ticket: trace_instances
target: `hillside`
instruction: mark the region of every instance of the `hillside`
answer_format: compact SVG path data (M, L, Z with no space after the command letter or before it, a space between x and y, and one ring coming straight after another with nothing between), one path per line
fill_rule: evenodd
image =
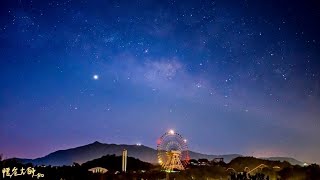
M228 164L228 167L235 169L238 173L239 172L243 171L246 167L250 169L250 170L262 164L263 164L269 167L270 168L278 167L281 169L288 167L292 166L291 165L290 163L285 161L283 162L275 160L259 159L260 158L248 157L238 157L234 159Z
M286 161L293 165L301 165L301 167L304 163L293 158L285 157L271 157L267 158L262 158L260 159L264 159L272 161L279 161L283 162Z
M95 167L102 167L107 169L110 171L120 171L121 173L122 161L122 156L108 155L107 155L100 158L92 160L82 164L82 167L84 167L87 169L89 169ZM150 170L153 166L152 164L144 162L138 159L130 157L128 157L127 160L127 171L147 170Z

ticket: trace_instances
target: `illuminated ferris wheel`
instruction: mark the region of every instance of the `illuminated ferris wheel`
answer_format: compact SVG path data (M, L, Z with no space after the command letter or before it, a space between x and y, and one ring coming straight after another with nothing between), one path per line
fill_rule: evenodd
M187 140L183 138L180 134L177 133L172 130L170 130L170 131L164 134L158 139L157 143L158 157L158 161L161 166L168 172L171 172L175 170L184 170L190 158L189 157L187 142Z

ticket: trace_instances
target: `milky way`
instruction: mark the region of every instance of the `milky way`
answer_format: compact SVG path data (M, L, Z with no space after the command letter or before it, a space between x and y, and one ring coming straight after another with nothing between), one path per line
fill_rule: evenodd
M237 153L252 156L290 156L308 162L320 162L320 118L320 46L319 5L311 2L273 1L236 0L232 1L181 1L147 0L113 1L92 0L70 1L37 1L22 0L18 1L1 1L0 6L0 143L0 152L6 157L21 157L32 158L42 156L59 149L69 148L97 141L108 143L142 144L152 147L156 147L156 139L171 128L187 138L190 149L204 153L217 154Z

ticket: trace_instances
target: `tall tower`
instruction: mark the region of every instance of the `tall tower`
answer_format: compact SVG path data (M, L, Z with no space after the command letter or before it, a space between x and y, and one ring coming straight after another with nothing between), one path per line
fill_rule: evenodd
M127 164L127 151L125 148L122 153L122 171L125 172L126 172Z

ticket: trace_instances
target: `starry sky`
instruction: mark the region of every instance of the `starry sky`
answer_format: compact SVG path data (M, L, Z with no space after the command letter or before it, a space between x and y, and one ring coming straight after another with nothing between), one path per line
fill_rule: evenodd
M13 157L36 158L57 150L83 145L97 141L104 143L142 144L155 148L157 138L170 129L174 129L188 139L189 149L204 153L217 154L237 153L245 155L262 157L275 156L290 156L303 161L320 163L320 35L320 6L316 1L234 0L195 0L191 1L165 0L56 0L5 0L0 2L0 152L7 158Z

